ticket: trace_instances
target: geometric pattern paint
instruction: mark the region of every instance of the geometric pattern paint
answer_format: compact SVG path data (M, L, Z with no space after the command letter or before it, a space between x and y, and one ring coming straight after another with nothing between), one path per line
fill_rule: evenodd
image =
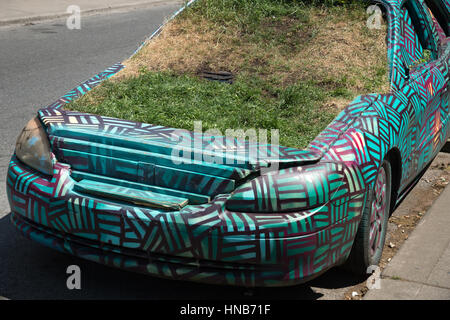
M268 286L289 285L307 281L346 259L350 253L369 191L373 188L378 170L386 157L391 161L393 180L393 197L398 204L422 171L430 163L450 136L448 94L450 44L429 10L424 9L422 15L415 15L401 8L398 1L383 0L389 23L388 55L390 64L391 93L359 96L347 107L303 150L279 146L266 146L247 141L206 139L198 133L100 116L63 110L64 105L82 95L123 68L123 64L117 64L82 84L39 112L38 116L46 129L55 162L53 176L48 176L26 166L14 154L10 163L7 178L7 192L12 210L11 221L27 237L58 250L108 265L166 278L246 286ZM424 50L431 50L432 62L413 66L414 62L423 58ZM187 157L178 147L181 139L194 148ZM419 38L422 33L428 35L426 44ZM204 154L215 161L205 161ZM417 4L424 7L423 0L418 0Z

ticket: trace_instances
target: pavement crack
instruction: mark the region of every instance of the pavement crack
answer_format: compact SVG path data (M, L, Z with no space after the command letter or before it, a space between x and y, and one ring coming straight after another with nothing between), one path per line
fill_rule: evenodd
M450 290L450 287L443 286L439 285L432 284L420 281L410 280L411 279L406 279L396 276L388 277L390 276L383 276L382 279L398 281L401 281L414 283L431 287L435 287L437 288Z

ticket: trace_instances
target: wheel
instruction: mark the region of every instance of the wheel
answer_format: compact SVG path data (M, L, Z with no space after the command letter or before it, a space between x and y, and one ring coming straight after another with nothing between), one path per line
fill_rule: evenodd
M391 167L388 161L384 160L378 171L374 187L368 193L368 197L350 255L344 266L344 268L360 275L366 274L368 267L372 265L378 265L381 257L386 236L388 221L390 213L391 193Z

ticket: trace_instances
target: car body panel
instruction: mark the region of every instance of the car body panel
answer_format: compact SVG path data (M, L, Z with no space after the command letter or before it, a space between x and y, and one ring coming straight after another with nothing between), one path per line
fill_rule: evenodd
M69 165L56 164L53 177L47 177L36 172L31 173L19 160L12 158L8 173L8 195L12 210L24 225L28 221L50 229L65 241L64 246L67 252L74 253L73 246L92 247L108 245L117 250L135 250L141 254L156 255L193 259L199 264L216 263L215 274L204 275L200 267L190 274L183 274L183 265L170 265L169 270L159 270L149 261L147 272L159 276L179 279L208 281L208 275L214 283L242 284L248 286L295 284L326 270L335 264L350 251L359 220L365 197L365 187L360 179L360 188L351 193L345 192L324 205L314 209L286 214L258 214L228 211L224 205L230 195L218 195L209 204L187 206L179 211L168 211L131 205L78 193L74 187L77 182L71 177ZM225 272L221 266L228 263L272 267L277 271L260 278L254 276L244 279L237 279L231 275L242 273L238 269ZM322 165L334 167L347 179L356 179L363 176L354 173L357 169L331 163ZM28 227L29 237L45 237L38 242L57 243L57 238L37 232L39 228ZM122 256L120 260L103 262L110 264L127 264L128 256ZM84 256L81 249L77 254L84 258L103 261L101 257ZM71 235L77 238L77 244L72 244ZM349 180L344 186L353 185Z
M208 159L196 157L196 150L187 156L189 161L174 166L170 161L178 141L183 140L195 148L198 137L193 132L63 110L64 105L82 95L123 68L123 64L117 64L82 84L46 108L40 110L38 115L45 126L56 161L52 177L29 168L13 156L8 170L7 190L12 212L12 221L21 232L34 240L64 252L109 265L168 278L225 284L252 286L289 285L306 281L345 260L350 253L367 198L367 193L373 186L379 168L386 157L396 160L393 170L397 190L392 205L400 201L423 170L437 154L450 135L448 99L448 65L450 46L429 12L424 10L421 23L427 26L428 34L436 48L434 60L417 68L408 75L405 54L416 59L422 59L423 51L413 45L418 42L415 37L404 37L404 30L408 30L409 18L401 15L400 2L380 1L386 7L389 24L388 54L390 67L392 93L359 96L335 118L304 150L275 146L261 150L262 145L235 140L231 143L234 147L231 157L227 149L214 148L211 139L200 140L200 150L207 150ZM103 191L110 186L115 198L104 197L105 192L95 193L96 182ZM172 204L168 209L156 200L158 194ZM139 196L147 199L145 205L138 201Z

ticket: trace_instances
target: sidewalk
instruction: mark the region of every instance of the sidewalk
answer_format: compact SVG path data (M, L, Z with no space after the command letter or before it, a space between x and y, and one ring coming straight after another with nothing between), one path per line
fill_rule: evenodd
M72 5L76 5L80 7L82 13L86 14L130 7L144 7L172 1L157 0L76 0L0 0L0 26L44 20L63 17L70 15L67 11L67 8Z
M368 291L364 297L365 300L422 299L441 299L450 300L450 184L435 202L408 239L382 273L381 288Z

